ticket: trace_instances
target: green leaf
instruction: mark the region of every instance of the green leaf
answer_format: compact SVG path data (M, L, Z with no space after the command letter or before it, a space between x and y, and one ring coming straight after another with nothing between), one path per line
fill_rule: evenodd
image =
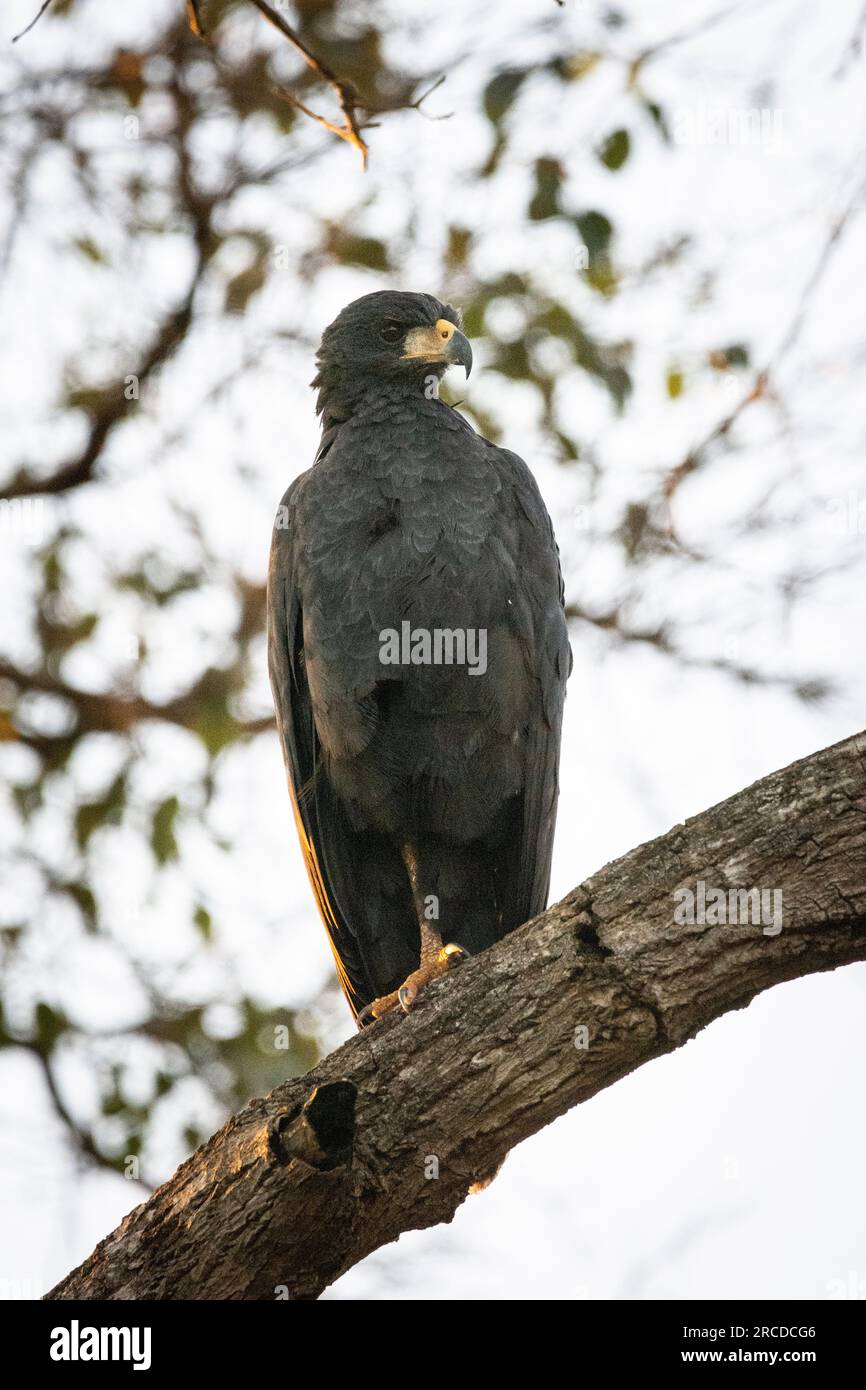
M598 151L598 158L610 171L618 171L628 159L631 147L629 132L624 129L618 129L608 136Z
M114 1116L123 1112L126 1107L124 1099L118 1090L114 1091L103 1097L101 1105L102 1114L106 1116Z
M256 263L235 275L227 284L224 303L226 312L233 314L242 314L246 309L252 297L262 289L266 280L266 272L263 264Z
M66 408L83 410L94 417L116 410L119 395L123 398L123 383L113 383L104 387L86 386L70 386L65 392L62 402Z
M232 314L242 314L246 309L250 301L265 285L267 278L271 248L267 239L257 232L244 234L254 246L254 253L250 262L230 279L226 287L224 305L226 312Z
M76 238L73 243L74 247L83 255L92 262L96 264L104 264L106 260L105 255L96 243L88 236Z
M124 771L115 779L104 797L95 801L83 803L77 808L74 821L76 840L80 849L85 849L93 833L103 825L119 823L125 806L126 796L126 775Z
M612 295L617 289L619 282L618 275L611 262L607 257L603 256L592 260L585 274L586 281L596 291L607 296Z
M81 912L87 926L92 929L96 926L97 912L97 905L94 893L86 884L80 881L73 881L64 885L64 890L67 894L76 904Z
M36 1005L35 1020L36 1041L40 1051L44 1055L50 1054L59 1038L68 1029L68 1021L63 1013L55 1010L43 1000Z
M180 808L179 800L175 795L160 803L152 818L151 845L156 860L161 865L178 857L178 847L174 832L175 824Z
M749 366L750 360L749 348L743 344L732 344L720 350L728 367L745 368Z
M642 102L644 107L662 138L667 143L671 143L671 134L665 114L662 107L658 104L643 97Z
M645 505L638 503L628 503L617 534L624 548L629 561L634 563L649 534L649 514Z
M602 55L594 51L579 51L570 57L566 62L565 66L566 76L573 80L580 80L591 72L598 64Z
M447 264L450 269L456 269L465 265L467 261L472 239L472 232L464 226L451 225L448 232L448 241L445 255Z
M489 121L498 128L512 105L530 70L525 68L516 68L502 71L496 74L486 86L483 96L483 109Z
M528 208L528 215L531 220L537 221L546 219L560 214L560 193L563 176L562 168L559 162L553 158L545 157L537 160L535 166L535 189Z
M211 940L213 922L211 914L200 903L195 910L193 919L196 927L205 940Z
M384 242L377 238L359 235L331 226L326 239L325 249L328 255L342 264L357 265L380 272L387 271L390 267L388 250Z
M596 210L589 210L575 218L575 223L586 246L591 258L607 254L613 231L612 223L604 214Z

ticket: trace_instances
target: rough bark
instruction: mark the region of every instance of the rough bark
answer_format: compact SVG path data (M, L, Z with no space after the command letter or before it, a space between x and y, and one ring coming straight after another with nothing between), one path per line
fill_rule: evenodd
M492 1172L514 1145L636 1067L679 1046L716 1018L782 981L866 958L866 734L861 734L781 770L607 866L542 915L429 989L410 1016L387 1018L347 1043L305 1076L252 1101L203 1146L48 1296L53 1299L237 1299L314 1298L344 1271L403 1232L450 1220L473 1182ZM782 889L785 921L779 935L766 935L760 925L677 925L673 893L702 879L708 887Z

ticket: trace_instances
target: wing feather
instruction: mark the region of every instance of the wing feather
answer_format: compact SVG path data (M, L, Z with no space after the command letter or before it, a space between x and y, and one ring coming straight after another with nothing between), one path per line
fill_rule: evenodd
M334 956L340 983L355 1017L370 995L370 986L354 933L342 908L325 860L320 826L321 806L320 752L305 670L303 646L303 618L294 564L293 501L300 479L287 492L278 514L281 524L274 532L268 583L268 653L271 684L295 822L309 880ZM328 829L329 839L346 832L336 816Z
M513 452L491 445L504 484L503 494L510 497L519 517L519 572L531 619L531 632L527 645L527 664L536 685L533 715L526 731L525 778L506 844L497 867L497 899L501 906L503 930L508 931L542 912L547 906L559 787L558 772L561 732L566 683L573 664L564 610L564 594L558 550L551 521L536 482L525 462Z

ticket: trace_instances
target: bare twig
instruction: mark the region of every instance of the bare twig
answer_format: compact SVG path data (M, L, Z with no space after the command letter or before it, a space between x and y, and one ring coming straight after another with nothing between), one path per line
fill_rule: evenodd
M202 0L187 0L187 17L190 29L195 36L202 38L207 38L207 33L202 16Z
M845 51L841 57L833 74L834 79L838 79L844 76L850 64L859 59L862 54L864 34L866 30L866 2L864 2L857 20L851 37Z
M53 0L43 0L39 10L34 17L26 27L12 38L12 42L15 43L31 31L53 2Z
M735 0L735 2L662 39L644 49L633 62L634 70L664 51L701 36L728 20L737 12L748 6L753 8L753 0Z
M249 0L263 16L284 36L300 55L311 70L332 88L336 95L344 120L343 125L338 125L313 111L292 94L280 87L273 88L275 93L325 128L357 149L361 155L362 163L366 167L368 147L362 136L357 114L358 99L353 86L339 76L326 64L310 51L297 32L266 0Z
M453 118L453 112L447 112L437 115L431 115L422 109L424 102L446 82L446 75L442 74L413 101L400 102L383 106L373 106L359 102L358 107L371 114L387 114L400 111L414 110L425 116L426 120L441 121Z
M63 1124L75 1147L82 1156L91 1163L116 1171L100 1152L90 1132L79 1125L72 1115L62 1096L53 1073L50 1057L37 1045L23 1043L40 1064L53 1108Z
M142 721L153 720L176 725L195 731L205 710L234 692L226 686L231 674L219 668L208 668L187 691L164 704L158 704L136 695L125 697L110 692L88 691L74 686L42 670L27 671L0 657L0 679L8 680L20 689L54 696L67 702L75 712L77 734L104 731L128 733ZM272 715L237 723L237 737L252 738L275 727ZM48 738L26 728L22 733L22 741L47 748L67 738L66 734Z
M726 439L744 411L756 401L767 398L771 394L773 376L799 339L815 294L827 272L844 231L861 202L865 189L860 183L840 214L833 221L830 232L802 290L795 311L777 346L760 369L755 372L751 385L731 411L704 436L699 443L693 446L683 460L665 476L662 485L664 498L668 505L681 482L701 466L713 444Z
M111 389L104 392L91 415L90 428L83 449L47 476L40 476L31 465L24 465L8 484L0 488L0 501L30 496L62 494L92 481L107 441L117 426L127 417L134 405L126 394L124 382L120 381ZM184 339L192 320L193 299L205 265L200 260L184 301L166 316L150 346L131 373L137 380L139 388L164 364Z
M583 622L603 632L622 644L633 643L646 645L683 666L693 669L718 671L745 685L781 688L804 700L819 701L827 698L833 688L823 677L762 671L725 655L700 656L686 651L675 642L663 624L651 627L635 627L626 621L619 607L599 612L592 612L576 602L568 602L565 612L568 619Z

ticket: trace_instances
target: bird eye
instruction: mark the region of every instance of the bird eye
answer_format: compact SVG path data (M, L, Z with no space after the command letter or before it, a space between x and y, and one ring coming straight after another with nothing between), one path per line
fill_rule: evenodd
M395 322L386 322L380 330L380 336L385 342L394 343L398 341L402 335L402 329L400 325Z

